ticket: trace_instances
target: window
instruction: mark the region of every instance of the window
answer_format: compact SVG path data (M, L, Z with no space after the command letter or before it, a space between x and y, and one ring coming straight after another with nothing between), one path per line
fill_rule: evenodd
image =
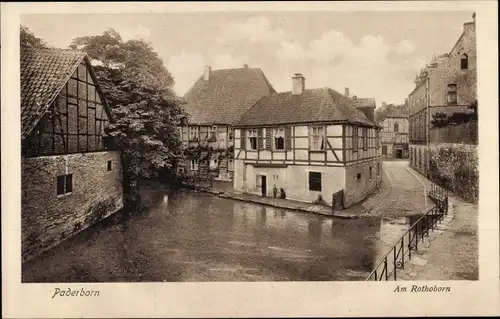
M399 130L399 123L394 123L394 132L398 132Z
M377 128L376 133L376 142L375 140L376 145L376 149L380 148L379 147L380 139L380 132Z
M361 173L358 173L357 176L357 178L356 178L358 182L361 181Z
M461 57L461 69L464 70L468 69L468 58L467 54L463 54Z
M380 176L380 163L377 163L377 176Z
M325 148L325 137L324 128L323 126L320 126L316 127L311 127L311 136L310 149L314 151L323 151Z
M192 159L190 163L190 169L193 170L198 170L198 167L199 163L198 159Z
M382 148L382 155L387 155L387 145L383 145Z
M367 150L367 128L362 128L362 134L363 150Z
M353 152L357 152L358 148L358 127L355 127L354 125L353 129L352 140L352 144Z
M233 130L231 129L230 128L228 136L230 142L231 140L232 142L233 136Z
M198 139L199 135L199 127L195 126L190 126L189 129L189 138L190 140L194 140Z
M373 177L372 174L372 167L369 167L369 178L371 181Z
M457 85L455 84L449 84L448 87L447 100L448 104L457 104Z
M285 132L284 128L276 128L278 129L273 129L273 146L274 150L284 150L285 146L284 145L285 136Z
M248 142L248 148L252 150L256 150L257 148L257 130L255 129L250 129L252 130L247 130Z
M312 191L321 191L322 187L321 182L321 173L319 172L309 172L309 190Z
M72 174L66 174L68 175L63 175L57 176L57 195L63 195L72 194L73 184Z
M209 133L209 139L214 139L216 138L217 126L212 126L211 128L210 126Z
M112 171L112 161L107 161L107 171Z

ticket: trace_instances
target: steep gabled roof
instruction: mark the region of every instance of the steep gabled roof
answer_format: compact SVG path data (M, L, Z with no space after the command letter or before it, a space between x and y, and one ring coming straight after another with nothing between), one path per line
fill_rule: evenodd
M376 107L376 103L374 98L355 98L357 99L353 100L355 106L358 107Z
M373 126L374 125L361 111L357 109L352 100L337 92L329 88L320 88L318 89L308 89L299 95L293 95L291 91L280 93L276 93L266 96L261 99L248 111L243 116L236 124L236 126L245 126L264 125L310 123L321 122L345 122L361 124Z
M25 138L32 130L43 116L49 107L78 66L83 60L89 68L90 63L85 52L73 50L52 48L51 49L29 48L21 48L20 57L21 89L21 139ZM98 90L100 92L95 75L90 67L89 71L92 76ZM110 114L103 96L99 93L107 113Z
M251 107L262 97L275 91L265 76L262 70L258 68L245 68L213 70L210 73L209 80L205 81L202 76L197 80L190 90L185 94L184 98L186 102L185 109L189 116L189 123L194 124L233 124Z

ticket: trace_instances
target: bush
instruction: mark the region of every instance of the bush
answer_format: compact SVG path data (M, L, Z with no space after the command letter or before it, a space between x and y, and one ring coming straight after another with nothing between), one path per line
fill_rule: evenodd
M457 195L462 197L466 200L473 202L478 201L479 187L479 178L477 158L477 154L475 149L469 149L459 146L444 147L431 151L431 157L429 163L429 178L434 182L441 186L450 190Z

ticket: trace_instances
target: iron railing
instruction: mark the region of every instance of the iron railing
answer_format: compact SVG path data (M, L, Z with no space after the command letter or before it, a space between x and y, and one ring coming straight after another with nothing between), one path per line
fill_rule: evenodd
M427 237L429 237L430 232L435 230L438 225L448 213L448 195L446 190L436 185L432 185L428 196L434 201L435 205L420 217L409 228L399 239L394 245L383 257L367 278L366 281L382 281L397 280L398 270L404 269L406 262L411 259L413 253L419 249L419 243L422 244Z

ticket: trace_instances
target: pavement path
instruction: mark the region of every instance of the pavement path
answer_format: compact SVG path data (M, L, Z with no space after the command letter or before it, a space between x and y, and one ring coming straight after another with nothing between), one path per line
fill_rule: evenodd
M430 240L425 246L416 253L401 276L401 280L478 280L478 208L477 204L469 203L454 195L449 195L449 200L450 212L453 219L448 222L443 224L431 235Z

